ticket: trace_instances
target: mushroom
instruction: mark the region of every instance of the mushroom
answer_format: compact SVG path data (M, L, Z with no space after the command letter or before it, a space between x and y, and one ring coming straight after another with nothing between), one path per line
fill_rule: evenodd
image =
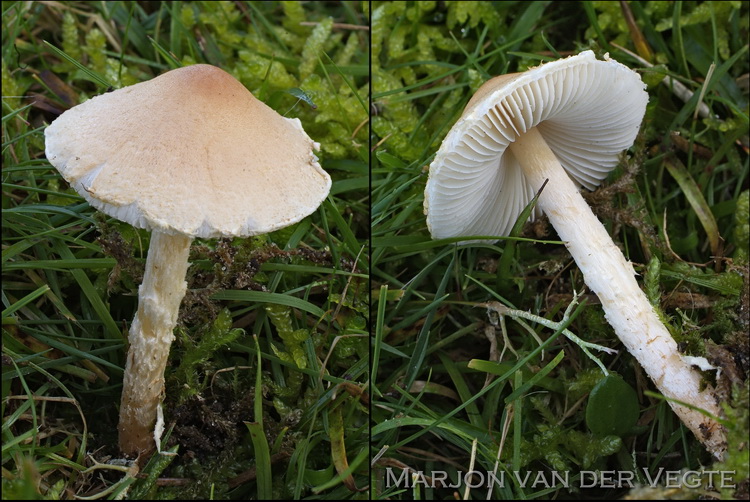
M185 294L190 244L194 238L241 237L270 232L297 222L315 211L330 191L331 180L312 151L320 147L306 135L298 119L286 119L257 99L230 74L212 65L199 64L170 71L148 81L100 95L64 112L45 130L46 156L73 188L98 210L134 226L152 231L143 282L139 289L137 312L131 326L118 425L120 447L124 453L135 455L152 451L155 446L154 426L164 391L164 374L181 301Z
M693 361L680 354L676 343L635 280L635 271L580 194L578 188L594 189L618 163L619 152L633 145L649 99L639 74L606 56L604 61L597 60L592 51L587 51L519 73L495 77L481 86L443 142L430 167L424 202L427 224L433 238L508 234L521 212L545 183L536 207L546 214L583 274L586 284L599 297L607 320L630 353L634 355L683 422L714 455L721 458L726 448L724 432L718 422L689 407L701 408L716 417L721 416L714 389L704 383L700 373L692 367Z

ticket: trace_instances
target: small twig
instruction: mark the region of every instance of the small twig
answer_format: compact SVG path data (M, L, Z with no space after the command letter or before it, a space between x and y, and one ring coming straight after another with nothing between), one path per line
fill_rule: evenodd
M393 133L390 133L388 134L377 142L371 149L371 152L373 152L378 148L386 141L388 140Z
M354 139L362 127L369 122L370 118L368 117L362 121L355 129L351 136L351 139Z
M213 395L213 388L215 381L216 377L221 373L238 370L253 369L253 366L233 366L231 367L223 368L218 370L212 375L210 383L209 388Z

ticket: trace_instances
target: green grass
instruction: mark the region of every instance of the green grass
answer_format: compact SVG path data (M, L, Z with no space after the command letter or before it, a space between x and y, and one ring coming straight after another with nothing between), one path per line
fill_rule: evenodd
M620 498L629 490L618 487L579 488L591 471L637 472L634 482L648 483L644 473L693 469L735 470L736 489L709 487L679 489L670 496L695 498L702 493L747 498L748 467L747 416L748 292L748 93L748 12L747 3L628 2L646 43L635 46L619 2L373 2L372 233L371 265L374 321L372 385L372 484L376 499L487 498L487 488L454 487L468 470L505 475L505 484L490 491L494 499ZM637 392L639 421L622 435L593 434L585 422L591 392L604 375L576 344L559 334L564 327L588 342L622 349L590 292L562 318L584 280L546 220L526 225L516 237L456 247L454 240L431 241L423 212L423 193L432 156L476 89L490 76L514 72L590 48L601 58L604 53L640 72L651 96L640 136L616 171L587 200L635 267L647 296L662 307L677 341L689 354L704 355L728 371L719 384L727 411L731 453L725 464L714 463L654 390L645 373L623 349L615 355L596 353L606 367ZM553 330L534 322L498 318L479 305L494 300L557 323ZM446 471L451 489L424 478L414 487L395 486L394 479L410 479L415 471L431 477ZM685 103L662 82L667 75L685 84L693 96ZM648 68L617 46L633 51L651 49L653 67ZM635 498L667 495L662 486L632 493ZM699 98L716 117L695 116ZM569 475L569 489L552 477L552 472ZM539 472L550 484L533 484ZM619 398L599 394L600 402Z
M3 499L24 499L89 497L114 498L128 493L131 498L243 499L254 498L367 498L368 409L363 395L369 376L367 335L369 202L368 138L369 38L366 15L357 2L65 2L54 4L3 2L3 92ZM94 211L65 183L44 156L44 127L69 107L107 90L145 81L175 67L194 63L212 63L234 74L253 94L286 117L298 117L309 135L321 144L320 163L333 179L331 195L314 214L289 228L249 239L196 240L192 249L188 285L167 373L165 449L178 450L175 457L154 455L138 477L128 466L110 462L118 457L116 429L128 326L134 315L149 235Z
M636 483L665 470L732 470L737 488L637 489L631 497L747 498L748 474L748 224L748 5L730 2L628 2L645 42L634 39L617 2L4 2L2 77L3 99L3 499L96 497L238 499L266 498L383 499L487 498L487 489L432 488L427 480L408 490L386 486L387 474L446 472L452 485L468 470L504 473L505 484L491 493L494 498L612 498L627 495L625 487L577 489L592 471L637 472ZM44 127L67 108L107 90L148 80L170 69L190 63L211 63L231 72L260 99L287 117L299 117L309 135L322 144L321 163L334 179L331 195L314 214L288 229L249 239L195 241L187 287L167 375L165 448L177 456L153 456L139 475L118 460L116 427L128 327L133 317L150 235L95 212L60 177L44 156ZM609 348L622 349L591 293L573 302L584 281L546 220L521 227L516 237L465 246L429 238L423 212L423 192L431 159L473 92L488 78L591 48L641 72L651 98L640 136L620 166L588 200L636 269L648 298L660 304L682 349L723 367L720 389L726 404L730 457L716 464L681 424L628 353L595 355L636 394L638 423L625 433L595 435L611 424L596 423L596 407L620 397L607 394L601 369L562 330ZM479 304L496 300L530 314L523 322L497 317ZM569 474L570 488L533 482L540 471L550 481L552 471ZM693 96L684 102L664 82L668 76L684 84ZM700 100L714 116L695 115ZM618 46L651 60L650 68Z

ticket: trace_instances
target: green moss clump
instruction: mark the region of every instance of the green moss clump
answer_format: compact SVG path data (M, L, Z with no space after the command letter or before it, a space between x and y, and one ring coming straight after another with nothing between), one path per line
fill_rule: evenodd
M309 28L301 24L306 21L306 15L301 2L297 1L282 1L281 3L284 13L284 17L282 23L283 27L290 32L303 37L309 32Z
M309 331L305 329L293 329L291 319L291 309L285 306L273 304L268 304L265 309L270 319L283 343L285 350L281 350L272 345L272 347L276 355L283 360L294 363L297 368L304 369L307 367L307 361L303 346L303 344L310 336Z
M748 478L750 478L750 450L747 439L750 432L748 425L750 421L750 381L746 380L743 385L738 385L734 387L732 396L733 406L725 406L727 429L727 439L730 446L726 459L719 464L713 466L712 470L734 472L733 483L736 487L721 487L722 499L726 500L735 498L746 499L748 494ZM744 493L735 493L735 489L742 490L744 486Z
M237 65L235 76L243 83L255 83L256 87L251 88L251 92L262 99L261 90L264 86L266 89L265 93L268 94L276 90L281 90L297 86L297 80L290 74L282 63L276 60L270 60L254 51L248 50L240 50L237 54L241 63Z
M476 28L480 23L489 26L499 26L503 21L498 11L492 7L490 3L482 1L451 1L447 3L448 7L447 24L449 28L453 29L456 25L466 25L470 28Z
M357 86L357 79L338 70L363 57L363 37L357 33L349 34L344 44L344 35L333 32L333 17L318 19L315 28L299 24L307 21L309 16L298 2L283 2L282 6L287 16L281 26L272 26L273 36L254 25L250 26L239 45L233 67L229 69L252 93L286 116L297 116L303 121L306 132L319 144L324 157L341 158L357 156L366 143L366 130L360 127L367 119L367 108L361 97L369 93L369 85Z
M567 385L568 393L567 399L571 402L575 402L590 392L604 376L599 368L591 368L576 373L575 378Z
M525 467L535 461L544 461L553 470L560 472L570 472L577 466L587 469L594 467L599 459L617 453L622 446L622 439L616 436L597 437L589 433L585 433L558 425L551 425L547 423L537 423L535 432L528 441L525 436L521 441L520 456L520 467ZM546 403L540 399L529 399L536 411L543 414L548 412Z
M191 30L195 26L196 20L195 16L195 12L192 7L187 5L182 5L180 12L180 21L185 29Z
M199 380L199 375L205 373L205 368L199 372L198 368L206 363L220 347L224 346L234 341L244 333L243 329L232 328L232 315L228 309L222 309L212 324L205 327L194 340L181 330L176 330L184 349L179 365L171 378L176 383L179 390L180 402L184 402L188 398L198 394L205 388L207 382Z
M85 35L85 44L83 47L84 52L87 54L89 62L89 67L94 71L104 75L107 69L107 64L105 52L106 48L106 39L103 33L98 28L94 28Z
M610 43L615 43L622 46L628 46L630 40L628 26L619 3L620 2L602 1L593 1L591 3L597 14L597 22L600 29ZM592 26L586 29L585 35L586 39L595 39L597 34L596 30Z
M23 89L19 82L15 79L9 70L5 59L3 59L1 64L3 99L3 106L13 110L17 109L20 105L20 100L19 96L23 95Z
M746 190L738 197L735 213L735 228L733 234L733 243L736 247L734 254L734 259L741 263L747 263L750 258L750 253L749 249L750 243L750 191Z
M79 32L75 17L67 10L63 16L62 31L62 47L64 52L73 59L80 61L82 58L81 44L79 38ZM70 71L73 67L71 63L66 60L62 60L57 71Z
M210 2L202 4L198 18L200 22L211 27L212 30L215 35L218 43L211 44L215 47L218 48L225 57L232 57L232 48L239 44L242 38L241 34L232 27L233 23L237 22L241 15L234 2L219 1L221 2Z
M708 23L712 23L714 19L729 19L734 11L738 11L741 7L742 2L738 1L723 1L719 2L709 2L699 3L691 10L681 15L678 22L681 29L697 24ZM721 58L725 60L730 57L729 40L730 35L727 24L717 23L714 26L718 51ZM658 31L664 31L674 29L674 21L671 13L665 12L666 16L656 23L655 29ZM661 3L659 2L649 2L652 3Z
M105 35L98 28L94 28L85 35L85 43L82 48L83 52L87 56L89 68L102 76L114 87L119 88L135 84L139 81L129 73L128 68L118 60L106 56L107 42Z
M362 128L360 128L358 137L353 137L353 132L363 123L367 120L367 112L356 95L342 90L346 84L341 84L336 93L332 92L331 82L317 73L312 73L299 86L306 93L317 106L316 110L306 109L301 111L301 115L312 116L313 120L313 126L308 128L308 132L316 141L320 142L322 151L334 158L342 158L356 153L366 143ZM369 93L367 86L356 91L360 96Z
M309 77L313 72L319 61L322 56L323 46L331 34L333 23L333 19L329 17L320 22L315 28L311 34L307 39L301 54L301 63L299 68L300 78L303 80Z

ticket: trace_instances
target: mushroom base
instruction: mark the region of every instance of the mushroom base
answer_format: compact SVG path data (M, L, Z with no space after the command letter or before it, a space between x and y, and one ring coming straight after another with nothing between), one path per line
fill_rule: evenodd
M599 297L607 320L627 349L640 363L661 393L670 399L669 404L684 423L716 458L722 458L726 449L725 433L720 424L700 412L678 404L673 399L702 409L718 417L721 413L714 389L710 386L704 387L701 375L680 354L675 341L636 282L632 265L613 242L605 228L593 213L537 129L533 127L510 145L511 152L516 157L533 189L537 192L545 181L550 181L539 197L538 203L565 244L583 274L586 285Z
M157 414L157 407L163 398L164 390L164 375L180 304L185 294L187 285L185 279L189 264L188 259L192 238L179 235L168 235L155 230L152 234L143 282L139 289L139 300L138 309L129 333L129 348L124 376L118 429L120 449L131 456L155 450L154 430Z

